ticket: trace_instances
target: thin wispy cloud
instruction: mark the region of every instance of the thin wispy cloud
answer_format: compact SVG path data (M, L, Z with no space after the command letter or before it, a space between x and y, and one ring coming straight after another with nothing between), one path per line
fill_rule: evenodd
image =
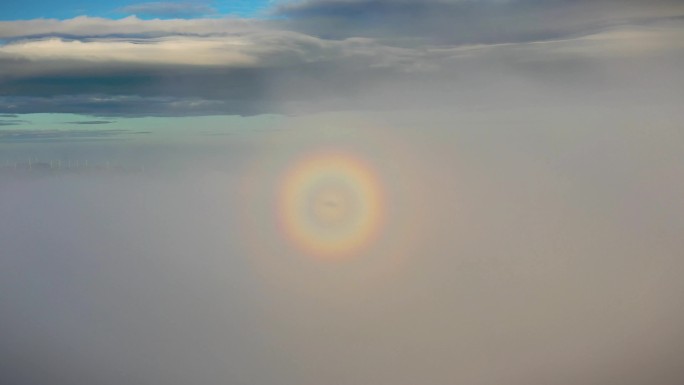
M149 132L120 129L77 130L69 129L71 130L25 129L18 130L6 129L0 130L0 142L8 143L19 142L36 142L53 143L89 140L101 140L121 138L127 135L141 135L148 134Z
M217 13L216 9L206 4L199 3L171 2L146 2L137 4L129 5L120 9L121 12L139 16L175 18L189 18L211 15Z

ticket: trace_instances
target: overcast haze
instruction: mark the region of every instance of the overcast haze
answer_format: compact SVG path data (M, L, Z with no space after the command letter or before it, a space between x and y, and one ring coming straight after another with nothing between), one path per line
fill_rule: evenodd
M167 384L350 385L499 385L680 385L684 380L684 173L684 73L684 5L681 1L459 0L349 0L136 2L67 0L61 5L10 1L0 5L0 250L0 383L15 385Z

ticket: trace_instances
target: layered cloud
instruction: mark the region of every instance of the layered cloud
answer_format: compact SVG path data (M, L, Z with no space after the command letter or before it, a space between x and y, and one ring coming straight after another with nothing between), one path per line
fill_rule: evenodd
M284 3L274 9L277 18L270 20L228 18L206 19L144 20L134 16L116 20L86 17L64 20L0 21L0 113L65 112L112 116L281 113L347 108L391 108L426 104L449 105L475 99L479 103L500 98L512 90L564 94L585 86L580 92L592 93L618 86L655 86L666 94L676 93L678 82L671 79L684 58L682 52L684 7L680 2L660 0L652 2L562 1L545 2L529 0L493 1L320 0ZM656 74L648 72L654 65L660 69ZM623 89L614 93L624 95Z
M118 20L95 17L82 16L67 20L41 19L0 22L0 39L6 40L52 36L77 38L109 36L136 36L143 37L177 35L221 35L251 31L258 28L265 28L265 23L248 19L225 18L217 19L183 19L163 20L159 19L143 20L135 16L131 16Z

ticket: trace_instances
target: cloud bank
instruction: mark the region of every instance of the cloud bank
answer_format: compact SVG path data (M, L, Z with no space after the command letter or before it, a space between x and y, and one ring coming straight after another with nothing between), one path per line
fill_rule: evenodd
M143 20L133 16L118 20L84 17L67 20L0 21L0 113L59 112L117 116L291 113L322 110L427 107L446 105L480 105L503 99L509 84L517 84L528 95L543 95L539 100L565 97L578 100L572 90L584 95L607 93L605 97L638 96L636 90L646 88L656 91L652 97L664 101L671 100L680 84L677 68L682 64L683 6L679 1L558 1L546 2L529 0L495 1L316 0L281 4L272 11L277 17L271 20L229 18L209 19ZM427 103L424 95L440 95Z
M242 135L200 138L187 129L181 146L163 132L147 134L134 143L108 140L128 135L117 130L56 132L28 132L14 142L0 144L0 381L7 384L102 385L132 384L395 385L483 384L540 385L614 384L629 385L681 385L684 350L683 280L684 184L681 180L683 137L679 126L628 111L627 125L616 114L607 120L582 110L548 116L484 111L444 116L407 112L370 116L351 113L286 118L271 124L288 129L252 132L244 125L233 131ZM272 210L281 175L305 155L332 148L358 156L374 168L384 191L387 218L376 247L367 248L355 259L336 261L314 259L286 238ZM28 157L41 154L43 170L61 159L61 172L27 172ZM141 169L134 173L111 171L107 163Z

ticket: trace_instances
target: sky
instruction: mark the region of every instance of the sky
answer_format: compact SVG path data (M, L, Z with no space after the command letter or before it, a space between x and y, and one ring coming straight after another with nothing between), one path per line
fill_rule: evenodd
M684 166L684 2L676 0L333 0L139 2L131 1L5 1L0 2L0 383L15 385L215 385L219 384L298 385L499 385L681 385L684 378L684 259L684 182L681 177Z
M247 0L199 1L194 0L182 2L147 2L124 0L98 1L70 0L63 1L57 4L53 1L42 0L27 2L13 0L3 1L3 10L0 20L57 19L68 19L85 15L97 17L120 18L132 15L137 15L144 18L161 18L165 19L180 18L235 16L249 17L257 14L267 8L272 1L266 0Z

